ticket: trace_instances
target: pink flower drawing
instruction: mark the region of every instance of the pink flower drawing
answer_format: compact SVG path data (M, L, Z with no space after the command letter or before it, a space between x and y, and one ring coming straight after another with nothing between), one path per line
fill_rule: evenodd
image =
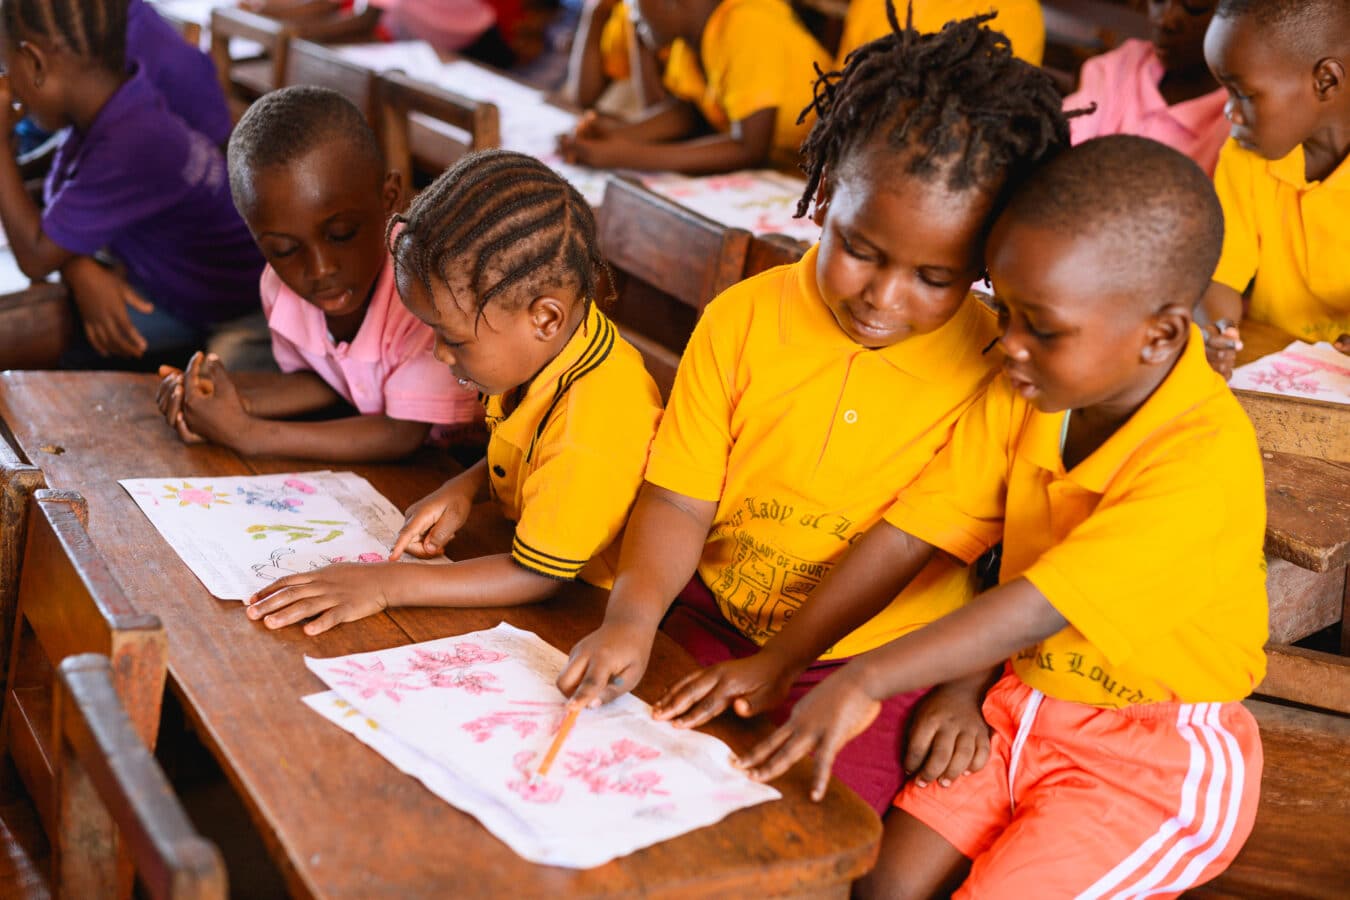
M543 726L551 733L556 732L564 716L562 705L555 703L515 701L516 705L527 708L500 710L464 723L461 727L473 735L475 742L482 743L492 739L500 729L509 727L520 739L528 738Z
M299 478L291 477L284 480L285 486L305 494L315 494L316 488Z
M1314 378L1310 378L1317 370L1316 366L1301 366L1275 360L1271 364L1271 370L1254 372L1251 379L1260 385L1281 393L1295 393L1315 396L1322 388Z
M564 790L563 785L543 778L531 777L530 765L536 755L534 751L520 751L513 758L512 762L520 777L508 780L506 787L516 793L527 802L541 804L557 803L561 798Z
M620 739L611 744L608 751L597 749L568 753L564 768L567 775L582 780L593 794L619 794L643 797L650 795L669 795L668 791L659 789L663 777L655 771L637 769L642 765L660 757L660 751L627 739Z
M355 688L363 699L368 699L380 694L395 702L401 702L403 692L421 690L422 686L406 683L415 673L407 672L387 672L382 661L376 660L367 667L354 660L346 660L329 673L336 677L335 684Z
M468 671L472 666L493 664L507 658L507 654L485 649L474 643L463 643L454 646L453 652L433 651L417 649L409 664L410 671L425 675L431 687L463 689L473 694L488 692L500 692L501 688L495 687L498 678L490 673L478 671Z

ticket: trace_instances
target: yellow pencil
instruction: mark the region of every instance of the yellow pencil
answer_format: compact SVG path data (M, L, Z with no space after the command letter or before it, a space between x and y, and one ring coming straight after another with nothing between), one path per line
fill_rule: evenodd
M556 733L553 741L536 771L536 776L541 778L546 775L553 762L574 725L580 712L579 707L569 710Z

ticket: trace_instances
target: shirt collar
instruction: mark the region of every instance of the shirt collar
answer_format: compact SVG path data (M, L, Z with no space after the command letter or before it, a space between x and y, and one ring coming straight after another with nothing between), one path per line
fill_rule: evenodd
M1300 191L1314 190L1321 186L1327 186L1334 190L1350 190L1350 159L1343 160L1329 176L1321 181L1309 182L1305 176L1305 157L1301 143L1284 157L1278 160L1266 160L1267 171L1274 177Z
M785 282L780 312L780 334L782 342L787 346L833 347L844 353L874 354L910 376L929 383L943 381L968 364L972 354L979 355L985 348L978 345L990 326L991 314L973 293L969 294L949 321L931 333L914 336L885 348L873 350L856 343L841 329L820 293L816 273L819 248L817 244L812 246L795 265L794 277Z
M572 386L603 363L613 350L617 337L616 327L599 309L597 304L592 302L584 319L561 350L531 381L519 403L509 416L501 418L505 395L495 395L483 398L489 420L499 419L493 436L509 441L524 450L528 460L541 433Z
M1103 494L1110 482L1140 446L1156 433L1167 428L1218 393L1229 390L1224 381L1209 365L1205 357L1203 335L1193 323L1186 347L1171 371L1154 392L1119 429L1089 456L1067 473L1067 478L1085 489L1097 494ZM1064 474L1060 442L1065 413L1034 414L1028 424L1025 439L1028 459L1042 469Z

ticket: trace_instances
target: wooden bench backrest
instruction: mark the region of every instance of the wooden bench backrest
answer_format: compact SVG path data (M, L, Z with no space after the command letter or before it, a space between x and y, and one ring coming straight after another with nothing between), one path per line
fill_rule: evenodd
M600 248L616 275L617 299L611 312L623 335L640 350L664 397L668 394L681 353L703 308L718 294L742 278L751 234L743 229L727 227L652 192L632 181L615 177L607 182L603 203L597 213Z
M399 72L388 72L377 80L377 100L382 118L381 132L389 168L402 174L405 204L413 195L414 173L417 169L434 176L469 152L494 148L500 145L499 109L490 102L474 100L411 78Z
M155 759L119 699L109 658L100 654L82 654L65 658L59 666L55 705L58 756L57 781L60 802L58 839L52 845L57 897L127 897L130 885L128 863L152 900L222 900L227 896L225 871L219 850L196 832Z
M236 120L251 101L282 84L290 43L293 33L289 26L273 19L228 6L212 9L210 28L210 51L224 92ZM233 37L255 42L262 47L263 60L236 63L230 56L230 42Z
M797 262L809 247L806 243L781 234L754 235L750 240L747 253L744 277L748 278L773 268Z
M54 778L53 707L56 666L67 656L93 651L112 658L115 686L140 739L150 747L155 744L166 675L166 638L158 618L136 611L92 544L86 531L84 499L73 492L37 490L29 507L26 542L20 576L3 711L0 715L0 748L26 786L48 835L54 835L57 821Z
M0 369L45 369L56 368L61 354L70 344L76 324L69 293L64 285L59 283L37 282L26 288L0 295Z
M20 457L6 436L0 436L0 678L7 678L13 630L17 609L20 576L28 524L29 506L35 492L45 486L45 478L40 470ZM5 682L0 680L0 698L5 695Z
M379 124L376 107L376 73L343 57L334 51L319 44L299 39L292 39L288 49L280 83L285 86L300 85L311 85L328 88L341 94L361 110L372 127L378 130Z

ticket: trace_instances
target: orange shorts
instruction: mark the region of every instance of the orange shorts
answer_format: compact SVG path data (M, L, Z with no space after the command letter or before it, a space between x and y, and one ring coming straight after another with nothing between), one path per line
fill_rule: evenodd
M982 709L992 730L992 755L983 769L944 788L935 783L921 789L911 781L894 804L927 825L973 861L972 872L954 897L1170 897L1218 875L1232 862L1252 829L1258 801L1263 756L1256 721L1240 703L1158 703L1111 710L1049 698L1008 672L990 689Z

